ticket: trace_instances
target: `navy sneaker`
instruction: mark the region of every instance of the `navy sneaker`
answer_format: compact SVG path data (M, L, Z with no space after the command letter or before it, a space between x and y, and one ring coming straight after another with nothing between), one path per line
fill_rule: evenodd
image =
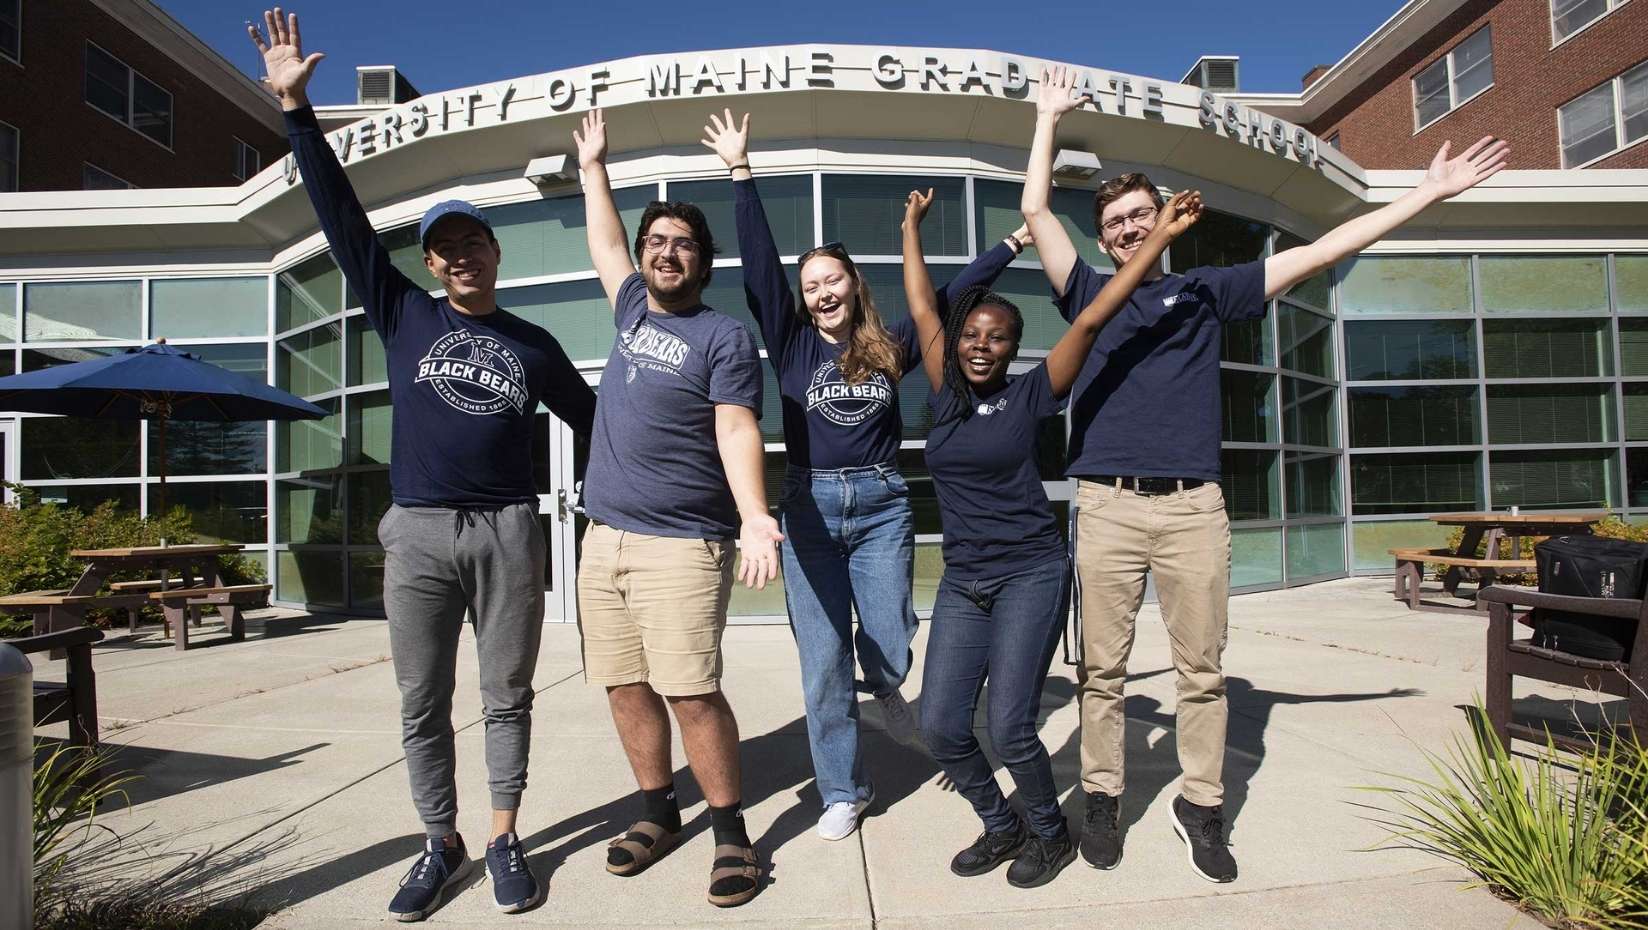
M448 847L441 838L427 838L425 850L415 862L402 880L400 888L389 905L389 913L397 920L407 922L423 920L441 906L446 893L464 880L469 874L475 863L468 859L461 835L454 845Z
M517 913L528 909L539 903L540 887L528 867L520 841L515 832L496 837L486 850L486 863L488 875L493 886L496 907L506 913Z

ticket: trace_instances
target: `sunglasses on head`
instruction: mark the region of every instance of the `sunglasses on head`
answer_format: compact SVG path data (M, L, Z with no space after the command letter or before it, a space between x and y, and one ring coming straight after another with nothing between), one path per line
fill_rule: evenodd
M797 262L798 266L803 265L811 258L820 255L827 255L837 258L851 265L852 261L841 241L831 241L808 250L800 255Z

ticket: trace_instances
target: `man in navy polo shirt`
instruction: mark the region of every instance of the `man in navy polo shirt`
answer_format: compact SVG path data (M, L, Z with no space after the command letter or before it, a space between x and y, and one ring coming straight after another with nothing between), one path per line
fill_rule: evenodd
M1154 270L1100 335L1072 393L1068 476L1079 479L1077 564L1080 581L1084 656L1081 670L1082 782L1088 796L1080 849L1088 864L1108 870L1121 860L1118 805L1123 786L1123 683L1147 573L1154 576L1178 674L1177 745L1183 775L1182 794L1171 803L1172 827L1185 842L1193 870L1210 881L1231 882L1238 872L1224 840L1222 765L1228 720L1221 658L1226 636L1231 535L1219 481L1221 438L1219 363L1221 326L1264 316L1268 301L1375 242L1436 202L1458 194L1503 168L1509 145L1487 136L1451 160L1445 142L1419 186L1389 204L1351 220L1311 243L1231 268L1196 268L1177 275ZM1042 72L1035 131L1021 206L1062 313L1070 319L1090 303L1107 278L1084 262L1048 202L1059 117L1090 99L1074 94L1074 72ZM1151 230L1164 200L1146 175L1133 172L1103 183L1094 200L1100 247L1118 267L1130 260Z
M317 122L305 89L322 54L303 55L296 14L265 13L268 41L249 23L250 36L264 55L271 87L282 103L294 156L333 256L385 347L392 412L391 506L377 528L385 552L384 599L397 682L402 696L402 737L413 798L428 839L388 907L399 921L422 920L473 867L458 831L452 703L459 638L466 613L473 619L479 664L492 818L485 860L499 910L525 911L542 897L516 834L516 816L526 781L535 667L543 623L545 542L539 522L530 448L539 401L584 436L592 431L595 397L551 334L497 306L495 289L501 250L483 213L468 202L446 201L428 209L419 225L425 265L446 294L434 299L393 266Z

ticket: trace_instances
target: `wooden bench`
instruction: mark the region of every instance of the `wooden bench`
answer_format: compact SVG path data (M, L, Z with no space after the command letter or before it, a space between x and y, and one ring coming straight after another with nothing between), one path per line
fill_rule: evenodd
M271 584L246 584L242 585L211 587L192 587L149 592L146 598L161 605L167 626L174 639L175 648L181 652L189 647L188 626L197 619L200 608L209 606L215 607L227 626L230 641L244 640L243 607L264 605L272 588Z
M1489 605L1486 696L1488 721L1507 748L1512 737L1543 743L1547 737L1546 729L1515 723L1512 716L1512 678L1518 676L1551 682L1628 699L1628 722L1638 739L1648 739L1648 600L1596 598L1555 595L1512 586L1499 586L1480 593L1478 598ZM1528 639L1515 639L1515 607L1555 609L1611 618L1622 624L1636 624L1629 661L1608 661L1537 647ZM1550 733L1551 740L1566 749L1584 752L1592 744L1586 739Z
M65 682L35 680L33 684L33 710L35 727L68 721L71 745L92 749L99 745L95 677L92 665L91 646L103 639L103 633L95 628L81 625L72 629L4 641L25 654L45 652L67 652L67 673Z
M69 595L66 589L49 589L22 593L0 597L0 613L14 613L29 612L33 617L33 634L40 635L85 625L85 611L90 608L124 609L127 613L129 628L135 630L139 608L147 601L142 593L99 595ZM50 658L57 659L65 657L62 649L53 649Z
M184 580L179 578L164 579L157 579L117 582L109 583L109 589L113 592L121 593L138 591L145 592L158 591L163 589L182 588L186 587Z
M1480 601L1474 608L1464 608L1447 605L1421 603L1421 587L1426 563L1473 570L1478 583L1478 594L1492 586L1498 573L1519 573L1536 571L1536 562L1532 559L1497 559L1462 557L1447 548L1394 548L1387 551L1396 559L1396 572L1393 591L1394 599L1406 602L1411 610L1427 609L1446 611L1486 610L1486 604ZM1457 589L1444 583L1444 591L1450 596L1457 596Z

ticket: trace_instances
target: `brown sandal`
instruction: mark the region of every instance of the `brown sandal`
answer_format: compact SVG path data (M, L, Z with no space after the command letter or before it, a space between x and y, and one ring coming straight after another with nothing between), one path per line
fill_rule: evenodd
M630 854L632 860L624 865L615 865L609 861L606 866L608 872L615 875L628 876L639 874L673 848L680 836L680 832L672 832L657 824L646 821L637 821L625 835L610 842L609 848L620 849Z
M711 891L707 897L709 903L718 907L732 907L744 904L753 898L759 890L762 871L752 847L725 844L716 846L711 878ZM725 879L744 877L750 886L730 894L715 894L713 889L717 883Z

